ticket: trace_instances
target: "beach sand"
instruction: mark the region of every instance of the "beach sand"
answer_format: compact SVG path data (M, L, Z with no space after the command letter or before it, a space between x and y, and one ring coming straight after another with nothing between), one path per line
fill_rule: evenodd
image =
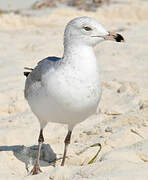
M0 179L5 180L37 180L41 179L60 180L84 180L88 179L93 180L148 180L148 58L148 36L147 32L148 28L148 1L129 0L121 1L119 0L109 6L100 7L96 12L88 12L71 7L60 7L39 12L35 12L25 10L24 14L4 13L0 13L0 116ZM24 91L25 78L23 75L24 67L34 67L38 61L48 56L62 56L63 48L63 33L65 26L69 20L79 16L87 16L94 17L110 31L116 31L122 34L125 39L125 43L104 42L95 47L95 51L99 62L103 91L101 100L98 108L98 112L94 115L75 127L72 136L72 140L69 147L68 156L64 167L60 167L61 158L63 153L64 145L64 139L67 132L67 125L48 123L44 131L45 143L41 155L41 165L42 173L34 176L28 175L27 168L29 172L36 158L37 146L37 141L39 133L39 124L37 119L33 114L24 98L23 89ZM102 143L102 149L96 160L93 164L88 165L89 160L96 154L99 148L98 146L89 147L96 143ZM58 160L55 164L51 163L57 157Z

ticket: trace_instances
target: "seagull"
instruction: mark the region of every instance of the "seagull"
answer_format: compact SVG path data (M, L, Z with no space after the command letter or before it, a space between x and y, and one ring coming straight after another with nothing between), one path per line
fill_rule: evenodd
M24 94L27 101L32 111L36 116L40 123L40 131L38 141L38 154L36 162L31 172L32 175L42 172L40 168L39 163L41 147L44 141L43 130L48 122L61 123L68 125L68 132L64 142L65 144L63 158L60 166L64 166L65 160L73 129L76 124L81 122L96 112L100 100L101 94L101 86L98 63L98 60L95 55L93 48L96 44L106 40L112 40L118 42L124 41L124 38L119 34L106 31L103 26L94 19L90 17L77 17L69 22L65 28L64 37L64 50L63 57L59 58L54 56L48 57L40 61L34 69L28 68L31 72L24 72L24 74L27 78L25 83L25 87Z

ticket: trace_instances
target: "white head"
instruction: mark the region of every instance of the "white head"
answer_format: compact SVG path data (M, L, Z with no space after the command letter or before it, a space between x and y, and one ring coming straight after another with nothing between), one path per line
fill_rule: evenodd
M65 29L64 38L64 44L67 42L78 44L84 44L89 46L93 46L100 42L104 41L105 40L112 40L117 41L119 42L123 40L123 38L121 35L117 34L110 33L103 28L103 26L94 19L89 17L79 17L70 21L67 25ZM119 37L120 35L120 39Z

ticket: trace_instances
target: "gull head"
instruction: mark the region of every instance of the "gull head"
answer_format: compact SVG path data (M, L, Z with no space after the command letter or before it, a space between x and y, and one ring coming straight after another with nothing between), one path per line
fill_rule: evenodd
M103 26L98 22L94 19L89 17L79 17L70 21L67 25L65 29L64 36L64 44L67 44L67 42L78 44L82 44L90 46L94 46L100 42L104 41L105 40L111 40L115 41L120 42L124 41L124 39L120 34L108 32L109 31L105 30Z

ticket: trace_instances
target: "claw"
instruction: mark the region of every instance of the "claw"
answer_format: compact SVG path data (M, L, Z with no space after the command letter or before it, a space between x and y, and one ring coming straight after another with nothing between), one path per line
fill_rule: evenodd
M39 166L40 165L36 164L35 165L31 171L30 174L33 175L39 174L41 171L42 173L42 171Z

